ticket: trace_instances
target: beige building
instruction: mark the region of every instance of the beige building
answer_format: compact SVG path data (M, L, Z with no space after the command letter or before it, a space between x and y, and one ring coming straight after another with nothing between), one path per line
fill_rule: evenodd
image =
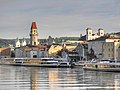
M106 59L113 59L118 60L119 58L118 49L120 45L120 42L116 41L112 42L104 42L103 45L103 50L102 48L103 54L103 58Z
M48 51L49 56L51 56L55 54L59 51L62 50L62 46L60 45L51 45Z
M76 48L77 46L78 45L67 44L63 46L64 45L54 44L52 45L51 45L48 51L49 56L54 56L56 53L64 48L69 49L67 50L71 50L72 48L72 50Z

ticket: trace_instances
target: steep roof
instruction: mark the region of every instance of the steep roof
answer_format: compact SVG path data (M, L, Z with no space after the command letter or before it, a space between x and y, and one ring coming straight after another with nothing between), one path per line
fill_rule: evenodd
M36 24L36 22L32 22L31 29L37 29Z

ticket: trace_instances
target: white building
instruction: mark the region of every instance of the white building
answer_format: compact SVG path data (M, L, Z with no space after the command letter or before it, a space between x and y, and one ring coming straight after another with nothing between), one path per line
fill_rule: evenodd
M15 47L20 47L20 40L17 38L15 42Z
M21 43L21 46L26 46L27 44L25 39L24 37Z
M102 36L104 36L105 33L103 29L101 28L98 29L98 33L93 33L93 30L91 28L87 28L86 31L86 41L91 40L93 40Z
M15 42L15 47L17 47L26 46L27 44L25 38L24 38L20 41L18 37Z

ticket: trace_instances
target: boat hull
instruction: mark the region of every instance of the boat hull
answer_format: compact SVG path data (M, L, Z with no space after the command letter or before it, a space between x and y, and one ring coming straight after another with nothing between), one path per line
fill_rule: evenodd
M87 68L83 67L84 70L89 70L96 71L100 71L113 72L120 72L120 68Z
M0 65L6 65L17 66L21 66L34 67L46 67L57 68L61 67L66 68L70 68L74 66L70 64L68 65L62 65L58 62L54 62L56 61L52 62L53 61L49 62L45 61L41 62L37 61L38 62L34 64L33 62L32 64L33 60L32 61L28 61L27 64L25 61L19 62L14 62L12 59L12 62L8 61L1 62ZM44 64L43 65L43 63L44 63Z

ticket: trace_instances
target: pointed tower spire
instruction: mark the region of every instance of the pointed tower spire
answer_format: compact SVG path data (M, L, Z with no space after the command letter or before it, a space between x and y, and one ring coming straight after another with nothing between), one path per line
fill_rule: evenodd
M31 29L37 29L36 24L36 22L32 22Z

